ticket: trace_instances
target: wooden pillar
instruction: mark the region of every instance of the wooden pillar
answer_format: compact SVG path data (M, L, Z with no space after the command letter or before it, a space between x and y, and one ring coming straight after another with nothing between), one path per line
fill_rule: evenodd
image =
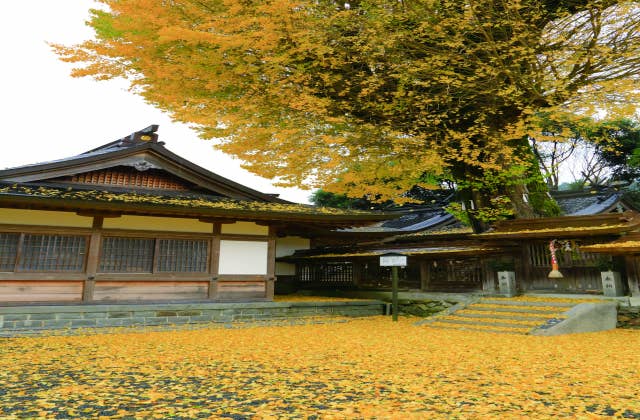
M95 285L95 277L98 270L103 223L104 219L102 216L96 216L93 218L92 231L90 236L86 272L86 278L83 285L82 300L84 302L88 302L93 300Z
M482 290L487 293L492 294L496 293L496 282L497 274L495 270L491 267L487 259L483 259L480 261L482 276Z
M265 297L268 300L273 300L275 291L275 283L276 279L275 272L276 244L277 232L277 228L274 226L269 226L268 237L267 265L266 293Z
M534 272L532 264L531 251L531 245L529 244L521 243L521 253L519 257L514 258L516 275L516 289L523 292L531 289L534 281Z
M358 261L354 261L352 264L352 270L353 268L352 277L354 286L358 287L360 284L362 280L362 263Z
M220 258L220 246L221 224L217 222L213 222L212 237L211 242L209 272L208 299L216 299L218 295L218 278Z
M640 273L638 269L638 256L630 255L632 256L625 256L626 274L629 290L632 297L640 297Z
M419 263L420 273L420 277L421 291L428 291L430 287L430 261L424 260L420 260Z

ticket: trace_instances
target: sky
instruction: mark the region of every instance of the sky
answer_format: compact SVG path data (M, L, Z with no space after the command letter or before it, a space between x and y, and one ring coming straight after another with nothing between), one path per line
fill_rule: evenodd
M69 45L79 43L92 37L93 31L84 24L94 3L90 0L22 0L16 1L0 0L0 45L2 53L2 62L0 66L0 169L72 156L120 138L153 124L160 124L158 135L169 150L209 170L234 181L266 193L279 193L282 198L296 202L307 202L311 192L293 188L285 189L272 186L269 180L255 176L240 167L241 162L213 149L211 142L200 139L187 125L173 122L168 115L145 103L142 98L127 91L128 83L119 80L99 82L89 78L70 78L71 64L60 62L46 42Z

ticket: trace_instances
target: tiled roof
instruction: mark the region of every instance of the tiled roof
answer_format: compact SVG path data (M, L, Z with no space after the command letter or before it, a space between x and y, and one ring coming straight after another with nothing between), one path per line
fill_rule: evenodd
M565 215L573 216L584 215L591 215L603 213L616 204L621 198L621 193L613 191L603 191L599 192L595 190L591 191L576 193L556 193L552 195L563 211Z

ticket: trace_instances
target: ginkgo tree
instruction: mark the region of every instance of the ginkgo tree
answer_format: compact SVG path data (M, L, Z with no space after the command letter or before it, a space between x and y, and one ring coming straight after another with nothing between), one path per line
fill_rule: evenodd
M54 46L64 61L80 63L73 75L100 78L125 77L148 102L170 113L174 119L192 124L203 138L216 140L217 148L243 160L247 169L266 177L278 178L280 185L305 185L355 197L401 201L412 187L433 188L442 178L455 182L467 199L473 200L471 217L481 223L499 214L531 217L545 212L545 186L526 138L535 114L608 112L616 116L627 115L638 96L636 75L640 69L640 8L637 2L618 2L611 0L360 0L347 3L322 0L101 0L102 8L94 10L88 23L95 31L95 39L73 46Z

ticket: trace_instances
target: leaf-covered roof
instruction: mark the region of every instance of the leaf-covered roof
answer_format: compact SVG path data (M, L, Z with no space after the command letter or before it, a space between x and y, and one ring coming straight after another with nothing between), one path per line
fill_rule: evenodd
M163 195L134 192L118 192L102 190L55 187L42 185L24 184L0 182L0 204L16 206L33 206L70 209L96 209L119 211L124 213L175 214L194 217L248 217L254 219L306 219L346 225L368 223L385 219L390 216L382 213L353 210L346 210L291 203L274 203L223 198L211 195L179 194Z

